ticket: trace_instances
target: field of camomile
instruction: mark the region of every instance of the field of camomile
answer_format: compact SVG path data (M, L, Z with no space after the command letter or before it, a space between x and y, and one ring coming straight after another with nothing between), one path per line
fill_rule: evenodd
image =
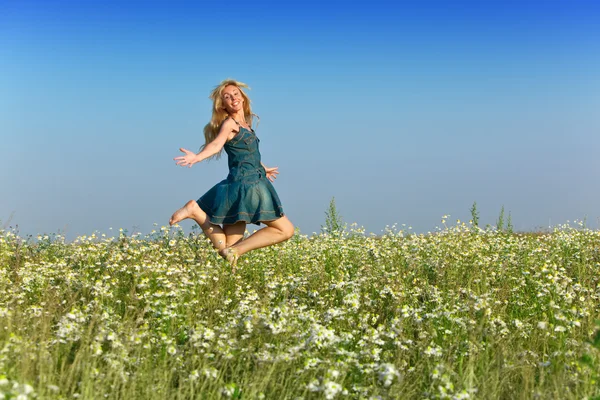
M587 229L582 224L564 225L543 233L515 233L458 222L428 234L416 234L393 228L376 237L356 228L341 233L306 236L297 233L289 242L244 254L234 275L201 234L186 234L179 228L160 228L145 236L122 233L116 239L94 234L68 242L60 235L23 238L10 229L0 230L0 398L9 399L551 399L592 399L600 394L600 337L597 333L600 307L600 231Z

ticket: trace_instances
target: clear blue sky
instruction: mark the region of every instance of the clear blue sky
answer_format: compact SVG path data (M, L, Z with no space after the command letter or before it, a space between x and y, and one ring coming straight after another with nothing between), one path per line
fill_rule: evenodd
M258 130L263 160L267 166L279 166L280 175L275 184L289 218L307 235L320 230L330 198L334 197L345 222L355 222L376 234L393 223L410 225L418 233L436 229L443 214L468 221L470 206L477 200L482 224L494 224L503 205L517 229L528 230L585 218L591 227L597 227L600 216L600 2L589 0L450 1L350 2L261 2L0 0L0 226L18 224L23 235L63 231L69 237L120 228L148 233L155 223L165 225L172 212L190 199L196 199L228 174L226 160L197 164L191 170L174 166L179 146L197 150L203 142L202 128L210 117L209 91L222 80L230 77L250 84L254 111L262 118Z

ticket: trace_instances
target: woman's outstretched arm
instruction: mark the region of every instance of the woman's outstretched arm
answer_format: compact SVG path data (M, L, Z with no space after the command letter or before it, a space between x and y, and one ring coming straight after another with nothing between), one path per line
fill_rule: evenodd
M220 152L224 145L230 138L231 133L233 132L233 128L237 126L233 120L227 119L222 125L218 135L213 141L204 146L199 153L195 153L189 150L180 147L180 151L184 153L184 156L175 157L174 159L177 165L186 166L190 167L194 164L202 161Z

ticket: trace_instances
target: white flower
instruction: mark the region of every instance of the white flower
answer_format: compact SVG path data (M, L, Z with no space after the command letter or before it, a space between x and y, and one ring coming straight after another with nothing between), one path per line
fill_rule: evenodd
M318 348L332 344L340 340L335 334L335 332L319 324L314 324L312 327L309 342L313 343Z
M203 335L206 340L211 340L215 337L215 333L212 329L208 328L204 331L204 333Z
M354 310L358 310L360 306L360 302L359 295L356 293L351 293L347 295L346 295L343 300L344 304L348 305L349 306Z
M312 392L319 392L321 389L319 381L317 379L313 379L308 385L307 383L307 389Z
M222 390L222 394L227 397L231 397L237 392L241 392L238 387L235 383L229 383L231 384L227 384Z
M324 386L324 390L323 388L324 394L326 399L334 399L337 395L339 393L343 390L343 387L339 384L335 382L330 381L326 381L323 386Z
M389 387L392 383L395 377L399 377L400 375L394 365L390 363L384 363L379 366L379 372L378 376L379 380L385 387Z
M199 377L199 375L198 370L194 370L190 373L189 378L190 380L194 381L198 379Z
M202 372L207 378L213 378L213 379L217 378L218 374L218 370L216 368L212 367L207 367L209 368L204 368Z
M338 370L329 370L327 374L328 377L332 379L335 379L339 377L340 373Z
M519 329L523 327L523 323L519 320L517 319L516 318L513 322L516 328Z
M442 351L440 347L436 346L434 347L428 346L426 350L424 352L426 355L434 357L438 357L442 355Z
M471 397L469 393L467 391L463 390L463 391L459 393L454 395L453 399L458 400L463 400L470 399Z
M545 330L547 327L547 323L543 321L539 321L537 325L538 329Z
M304 369L309 369L314 367L318 365L321 361L320 359L316 358L310 358L305 361Z

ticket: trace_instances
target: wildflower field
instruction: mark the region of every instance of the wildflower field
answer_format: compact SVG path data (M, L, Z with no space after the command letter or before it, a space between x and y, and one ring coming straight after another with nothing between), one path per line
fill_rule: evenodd
M545 233L511 233L459 224L423 236L392 229L377 237L355 229L341 234L305 236L297 234L288 242L243 255L235 275L203 236L165 228L149 234L110 238L94 235L67 242L59 235L23 239L10 230L0 231L0 398L37 399L346 399L591 399L599 395L600 360L596 333L600 307L600 231L564 225Z

